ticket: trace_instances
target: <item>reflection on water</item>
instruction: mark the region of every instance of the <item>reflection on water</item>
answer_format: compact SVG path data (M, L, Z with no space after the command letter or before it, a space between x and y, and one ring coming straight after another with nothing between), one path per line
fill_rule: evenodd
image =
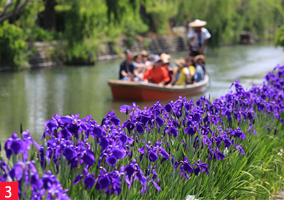
M58 67L15 72L10 72L0 73L0 140L3 141L14 132L19 132L21 122L24 129L29 129L37 141L39 139L44 129L43 123L52 117L56 113L63 115L67 115L73 113L80 113L82 118L92 113L94 119L100 121L106 114L109 110L114 110L121 119L125 118L124 114L119 113L119 109L122 104L131 104L132 102L112 100L111 93L106 81L109 79L117 79L118 75L118 66L121 60L117 60L109 62L100 63L93 67ZM223 47L207 54L206 60L207 70L210 76L210 83L205 94L201 94L190 98L197 100L201 95L211 96L213 99L219 97L227 92L230 85L235 79L239 79L241 83L248 89L252 84L261 84L263 76L277 64L284 64L284 53L282 49L267 45L263 45L240 46L235 46ZM172 59L187 55L187 52L180 52L172 55ZM154 102L136 102L141 107L152 105ZM169 101L162 101L163 104Z

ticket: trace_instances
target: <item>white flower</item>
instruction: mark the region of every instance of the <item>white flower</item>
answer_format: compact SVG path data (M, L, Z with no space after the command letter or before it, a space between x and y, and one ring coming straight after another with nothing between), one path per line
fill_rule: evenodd
M200 199L196 199L195 196L196 195L188 195L186 198L186 200L198 200Z
M281 156L282 156L282 153L279 152L278 155Z
M224 155L226 156L229 152L227 146L224 150Z

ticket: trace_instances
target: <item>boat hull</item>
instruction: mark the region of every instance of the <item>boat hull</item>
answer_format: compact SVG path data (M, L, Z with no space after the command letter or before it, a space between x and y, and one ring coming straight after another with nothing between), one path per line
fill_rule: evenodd
M174 86L170 88L165 87L161 88L156 84L148 84L141 82L130 82L113 80L109 80L108 83L111 88L113 99L131 100L140 101L147 101L164 100L176 98L180 96L189 96L204 92L206 90L206 86L209 81L209 77L206 75L204 81L197 83L193 85L179 86Z

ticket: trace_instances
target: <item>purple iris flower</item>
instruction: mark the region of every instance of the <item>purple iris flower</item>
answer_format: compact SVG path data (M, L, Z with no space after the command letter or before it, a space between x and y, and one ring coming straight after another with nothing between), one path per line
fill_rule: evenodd
M43 186L43 182L40 178L39 174L37 173L35 173L35 174L31 176L31 186L34 190L38 190L42 189Z
M88 151L84 154L83 159L83 161L88 165L90 166L94 164L95 160L94 153L92 150L86 150Z
M85 177L83 183L86 187L86 188L90 188L89 189L93 187L95 183L94 175L92 174L90 175Z
M129 129L128 130L128 132L132 131L135 127L134 123L129 119L130 120L125 121L127 122L122 123L122 127L125 128Z
M76 149L70 148L66 148L63 153L63 154L68 161L72 160L77 154L75 150Z
M120 120L115 116L113 117L112 117L110 121L115 125L118 126L120 124Z
M103 137L100 139L99 145L104 149L106 149L107 148L109 144L109 140L107 138Z
M213 159L222 160L226 157L225 156L223 153L222 154L218 148L215 148L213 152L213 150L210 150L209 159Z
M155 120L159 126L162 126L165 122L162 118L158 117L157 116Z
M72 133L66 128L62 130L61 129L61 133L63 137L64 138L68 139L72 137Z
M23 170L22 166L18 164L19 165L15 165L9 173L9 174L13 181L14 180L16 179L17 180L21 179L23 174Z
M194 129L194 127L187 127L184 131L185 133L190 135L193 136L196 132Z
M234 135L237 137L239 137L244 140L246 137L247 136L238 129L235 131L234 130Z
M48 189L49 185L53 185L52 184L57 182L57 178L54 176L50 170L49 170L45 172L42 178L43 183L43 187L46 189Z
M161 155L163 158L161 162L163 162L169 159L169 155L162 146L161 147L162 142L155 142L155 146L152 146L150 140L147 145L137 150L141 153L140 156L140 160L141 162L142 158L147 151L147 153L146 157L148 157L151 162L154 162L158 160L158 151L160 156Z
M42 190L34 191L33 191L32 195L31 200L41 200L45 194L46 189L45 191L45 189L40 189Z
M70 122L74 119L70 116L64 116L60 117L60 120L59 120L61 124L65 124Z
M193 121L194 121L198 123L200 120L201 119L200 114L196 113L193 115L193 119L192 117Z
M239 145L235 145L235 149L241 154L245 155L245 153L243 149L242 148L241 144L237 144Z
M101 127L98 126L94 128L91 135L94 137L94 140L96 135L97 138L101 138L103 135L103 131Z
M127 105L122 105L120 108L120 112L122 113L126 113L130 111L132 107Z
M123 168L127 175L125 180L127 183L129 188L131 187L131 183L137 179L138 178L141 184L144 185L146 184L146 179L143 173L135 159L131 159L133 160L127 166Z
M8 174L10 170L9 166L2 160L1 162L0 160L0 173L1 171L0 176L0 182L5 182L8 176Z
M158 158L156 151L151 151L149 154L149 159L151 162L155 162Z
M209 171L207 167L210 166L206 163L202 163L200 160L200 159L192 166L197 168L193 169L194 172L197 176L201 171L203 174L204 170L208 176L209 175Z
M71 186L75 184L78 184L84 176L80 174L78 175L77 175L75 179L72 183Z
M164 107L167 112L171 112L172 111L172 107L171 104L166 104Z
M185 156L183 161L178 162L176 161L174 169L177 170L178 166L180 166L180 173L181 177L186 177L184 178L189 179L189 174L193 172L193 169L190 163L189 162L188 158Z
M51 119L43 124L46 126L47 131L51 132L51 133L55 132L53 131L59 127L58 121L54 118Z
M71 200L66 194L67 190L63 190L61 184L59 183L55 183L51 185L47 190L47 194L46 199L49 200L57 199L64 200Z
M125 134L120 134L119 138L122 143L122 144L124 147L129 139Z
M126 153L124 149L120 148L114 148L112 151L112 153L116 159L123 159L126 155Z
M115 166L117 162L117 158L114 156L109 156L108 158L107 156L106 162L113 167Z
M7 138L9 139L5 142L4 150L5 148L7 158L10 159L10 157L12 154L13 152L16 155L21 152L23 152L24 145L22 140L19 138L18 137L16 133L13 133L11 138Z

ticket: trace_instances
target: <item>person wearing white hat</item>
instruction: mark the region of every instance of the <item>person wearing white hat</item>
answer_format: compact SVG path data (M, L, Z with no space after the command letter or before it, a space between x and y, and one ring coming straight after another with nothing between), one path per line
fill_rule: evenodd
M187 36L190 40L190 55L194 57L200 54L204 54L204 51L207 45L208 40L211 36L211 35L207 29L202 26L204 26L208 23L206 21L202 21L198 19L196 19L196 20L190 23L189 24L190 28L189 32ZM193 29L194 27L194 31Z

